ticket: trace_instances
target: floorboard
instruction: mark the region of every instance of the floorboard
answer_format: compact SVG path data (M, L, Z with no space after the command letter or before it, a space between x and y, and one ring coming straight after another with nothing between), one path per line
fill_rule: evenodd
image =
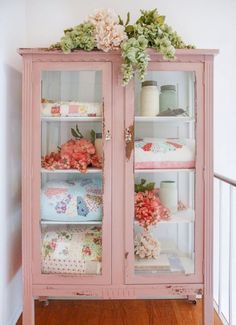
M35 304L36 320L36 325L202 325L202 302L198 301L196 305L191 304L185 300L112 300L106 301L102 300L98 301L94 300L87 301L83 300L77 301L73 300L50 300L49 305L45 307L43 303L37 301ZM215 318L214 325L222 325L221 321L215 313ZM16 325L22 325L22 319L20 318Z

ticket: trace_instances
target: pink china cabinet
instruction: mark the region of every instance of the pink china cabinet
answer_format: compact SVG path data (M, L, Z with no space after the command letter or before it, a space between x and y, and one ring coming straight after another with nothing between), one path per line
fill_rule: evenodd
M213 325L212 264L213 221L212 216L213 146L213 59L218 50L176 50L176 61L167 61L154 51L150 50L150 60L144 84L135 76L126 87L122 87L121 56L119 50L106 53L98 51L87 52L77 51L70 54L42 49L19 49L23 58L22 171L22 188L23 208L22 213L24 302L23 325L34 325L34 300L39 299L45 301L51 297L68 297L76 299L80 297L103 299L139 299L169 297L183 297L196 303L198 299L203 299L203 324Z

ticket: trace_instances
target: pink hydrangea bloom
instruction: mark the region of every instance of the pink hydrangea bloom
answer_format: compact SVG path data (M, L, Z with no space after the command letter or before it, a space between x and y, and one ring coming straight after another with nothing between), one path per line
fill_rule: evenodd
M75 140L72 139L61 145L61 149L57 152L52 152L48 155L44 156L41 163L42 167L48 169L77 169L85 173L88 166L93 166L98 168L102 168L102 162L100 158L96 154L96 150L93 144L89 140L82 138L83 139Z
M154 225L161 220L165 220L169 218L169 210L163 206L157 194L157 190L155 190L151 191L139 192L135 194L135 218L139 223L139 224L145 228L147 228L152 225Z
M120 47L121 42L127 39L127 35L125 31L125 27L119 24L118 16L113 10L109 9L99 9L92 15L88 16L88 21L95 26L95 32L96 44L97 48L102 50L106 52L112 49L116 49Z

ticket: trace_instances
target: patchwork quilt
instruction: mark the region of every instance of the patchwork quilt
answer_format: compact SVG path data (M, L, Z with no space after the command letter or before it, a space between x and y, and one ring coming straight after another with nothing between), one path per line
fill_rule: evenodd
M85 178L74 181L50 181L41 189L41 216L42 220L63 221L100 221L102 218L102 196L103 192L102 187L102 178Z
M188 139L148 138L144 138L135 141L135 168L140 169L170 168L194 168L195 164L195 143L193 139Z
M70 225L54 225L44 228L42 234L42 260L41 264L43 273L84 274L101 274L102 244L102 240L101 227Z
M50 102L44 101L46 102L41 103L41 115L44 116L58 116L56 117L63 116L73 116L84 117L89 116L94 117L103 115L102 114L102 105L101 103L91 102Z

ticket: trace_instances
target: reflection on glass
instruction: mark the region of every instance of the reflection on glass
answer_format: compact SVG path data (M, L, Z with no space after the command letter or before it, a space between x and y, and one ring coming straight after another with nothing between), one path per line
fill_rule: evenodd
M170 71L148 71L146 81L141 84L136 78L135 83L135 145L134 158L135 176L134 238L135 274L194 274L194 222L195 218L194 205L195 179L195 153L194 102L194 73L190 72Z
M102 115L102 75L101 71L46 71L42 73L42 84L41 107L41 116L52 116L56 117L65 116L83 116L98 117Z
M140 171L135 173L135 203L134 236L135 271L144 273L175 272L181 272L186 274L193 273L194 269L194 262L193 258L194 246L194 204L193 195L194 190L193 186L194 182L194 172L190 173L186 172L150 172Z
M141 84L136 76L135 79L135 116L184 116L194 117L194 82L195 78L193 72L173 71L148 71L145 77L145 81Z
M42 255L42 273L89 274L102 274L102 228L103 206L103 182L102 171L103 159L102 136L102 73L98 71L44 71L42 75L41 122L41 195L40 199L41 207Z

